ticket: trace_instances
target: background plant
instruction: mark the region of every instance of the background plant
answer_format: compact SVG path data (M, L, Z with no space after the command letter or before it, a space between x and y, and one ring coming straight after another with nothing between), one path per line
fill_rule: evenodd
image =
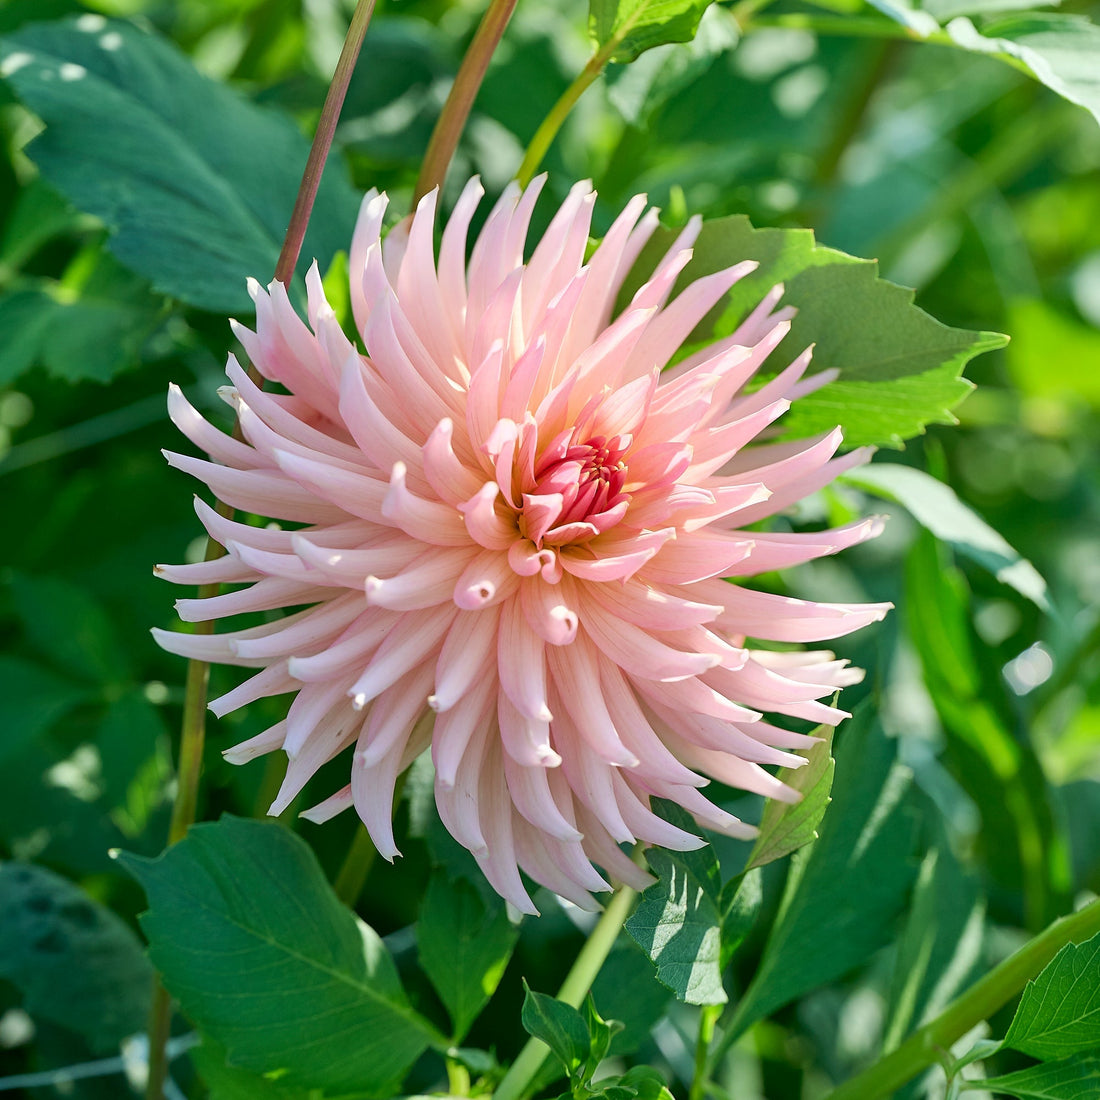
M793 523L837 522L875 508L893 513L887 536L841 558L774 579L794 595L895 600L899 612L846 651L873 671L859 717L838 732L832 802L818 840L792 857L743 873L751 852L725 841L690 857L650 853L663 885L643 898L585 1004L558 1010L523 997L556 992L587 931L576 914L541 898L544 917L515 927L434 822L421 776L413 771L397 818L404 861L372 867L360 892L344 855L353 847L353 821L323 827L237 820L263 814L279 767L229 768L217 751L270 724L270 711L213 722L201 795L202 826L160 863L144 863L165 847L182 670L148 641L148 626L174 620L151 563L202 553L181 479L167 473L158 447L176 444L162 409L168 379L197 404L214 400L229 335L225 313L248 318L244 278L273 268L350 7L334 0L10 0L0 9L0 474L9 534L0 592L0 1071L8 1076L112 1057L143 1028L150 981L135 916L148 905L135 879L106 855L120 847L148 896L151 958L181 1000L171 1088L221 1098L490 1091L526 1039L521 1023L551 1042L546 1094L820 1097L934 1021L986 971L1096 888L1100 711L1097 366L1100 365L1100 37L1085 5L1033 11L987 3L519 3L464 129L443 199L476 170L495 191L544 143L550 190L590 176L603 224L636 191L646 189L671 226L695 212L719 221L707 228L698 264L734 248L786 280L839 390L851 441L906 445L795 516ZM435 120L484 6L411 0L377 6L305 246L337 283L358 192L383 186L407 209ZM1007 1095L1091 1096L1099 1043L1094 953L1077 947L1073 973L1091 976L1056 1047L1017 1040L1028 1030L993 1004L992 1036L965 1062L973 1037L945 1058L954 1089L983 1072ZM242 930L261 913L278 982L241 985ZM220 890L215 867L278 867L283 890L247 879L248 913ZM864 257L959 335L929 325L869 267L816 247L807 235L765 232L812 225L821 244ZM308 895L328 933L305 952L309 929L287 899ZM920 352L888 374L883 348L910 321L906 345ZM75 1095L119 1097L126 1076L81 1079ZM338 1011L353 1031L317 1045L308 1026ZM811 840L817 822L777 820L768 836ZM946 1074L937 1068L898 1095L944 1095ZM653 929L673 910L680 922L653 968ZM824 809L829 761L822 755L805 807ZM965 330L1001 330L1014 341L961 366L995 341ZM207 956L214 907L224 971ZM326 890L332 880L372 933ZM753 820L763 812L743 797L736 811Z

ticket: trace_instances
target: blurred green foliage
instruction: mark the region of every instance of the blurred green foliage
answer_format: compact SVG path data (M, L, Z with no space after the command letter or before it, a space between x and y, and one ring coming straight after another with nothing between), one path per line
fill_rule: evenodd
M822 245L879 260L881 275L917 290L917 304L950 327L1008 332L1009 347L973 361L959 427L934 426L889 460L929 471L1001 534L1047 580L1050 612L926 533L899 507L879 541L774 581L808 598L894 600L900 612L844 648L872 673L862 691L878 703L882 725L867 764L913 778L877 827L893 834L875 931L840 921L837 943L814 941L829 926L780 865L765 869L762 913L725 978L732 1004L750 990L743 1024L774 1010L719 1065L715 1097L816 1097L935 1012L965 982L1100 883L1100 129L1091 115L998 59L955 48L966 27L909 42L895 30L915 13L846 0L742 2L710 7L692 44L657 47L609 74L580 101L546 161L555 199L580 177L596 181L601 230L629 195L645 189L670 223L744 213L758 227L812 227ZM244 275L266 280L351 7L345 0L9 0L0 6L0 36L13 35L0 85L0 481L6 524L0 586L0 857L33 863L58 898L75 883L120 951L144 903L140 890L106 855L115 846L152 857L165 845L184 668L153 645L147 628L173 625L172 592L151 577L153 562L193 560L202 552L187 483L167 470L157 451L178 442L163 410L169 380L223 425L214 395L231 336L220 307L248 321ZM435 118L483 6L473 0L381 0L347 102L312 245L324 269L345 240L354 191L384 187L404 210ZM444 206L473 171L495 192L509 180L539 121L590 56L584 3L522 0L479 96L445 189ZM396 822L404 860L372 868L357 910L385 939L412 1005L442 1029L464 1030L474 994L431 985L417 966L413 925L434 864L462 876L463 857L427 827L414 776ZM161 68L99 78L96 95L134 95L150 113L149 133L95 131L71 112L74 101L19 58L74 24L99 33L101 16L131 19L125 35L153 35ZM696 1012L638 980L648 962L624 941L594 995L598 1010L627 1024L610 1049L659 1067L678 1096L691 1080ZM521 1042L522 974L534 989L554 990L582 938L573 915L542 896L543 919L525 924L498 991L463 1042L510 1061ZM80 1062L121 1037L43 1007L41 981L8 964L0 972L0 1076ZM269 702L210 725L202 814L262 815L280 781L280 761L233 769L219 752L278 718ZM182 251L176 279L150 282L142 226L172 223L173 202L203 205L220 268L195 271ZM1036 50L1086 50L1052 14L1019 15L987 26L979 3L926 5L938 28L957 16ZM207 1044L194 1063L217 1097L298 1096L298 1091L259 1084ZM356 829L347 816L321 828L288 815L282 820L307 840L332 880ZM809 527L879 507L854 486L838 486L790 518ZM752 983L762 960L790 974L784 943L795 933L820 966L762 994ZM164 202L151 211L131 205L128 172L151 174ZM66 1095L120 1097L128 1087L121 1077L74 1084ZM106 189L78 170L76 150L117 167ZM416 1066L409 1088L435 1088L444 1064L431 1052ZM143 998L146 969L130 960L119 1005ZM0 869L0 923L19 910L4 887L16 864ZM205 1088L185 1059L172 1070L191 1097ZM324 774L301 797L305 806L340 785ZM191 138L168 149L171 119L189 120ZM734 867L748 852L716 839L717 856ZM856 825L827 818L822 844ZM847 797L875 803L854 774ZM1090 4L1070 0L1065 19L1089 15ZM232 683L230 670L214 669L215 690ZM54 57L57 77L79 58ZM997 1073L1022 1066L1002 1053Z

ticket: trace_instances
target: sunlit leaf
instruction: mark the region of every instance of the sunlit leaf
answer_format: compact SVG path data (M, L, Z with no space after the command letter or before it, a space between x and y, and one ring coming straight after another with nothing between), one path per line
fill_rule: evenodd
M619 62L629 62L650 48L664 44L691 41L697 30L703 13L714 0L590 0L589 26L592 37L601 49L614 41L616 45L610 59Z
M834 727L820 726L812 734L822 740L804 753L808 762L803 768L782 768L778 777L801 795L799 801L792 803L771 799L766 802L758 836L745 869L763 866L787 855L818 838L817 830L829 804L834 771L834 762L831 755L831 745Z
M693 341L708 341L730 334L773 285L782 282L786 288L783 302L798 308L790 333L769 360L777 369L814 344L812 372L835 368L840 377L812 393L799 398L781 423L786 436L804 437L841 425L848 446L869 443L897 447L932 423L955 423L950 410L973 388L960 374L972 357L1005 344L1005 338L995 333L972 332L945 326L914 305L912 291L880 279L875 261L860 260L817 244L810 230L756 229L741 215L705 222L679 285L747 259L758 261L758 269L735 285L725 303L718 306L693 334ZM673 230L658 230L643 253L618 301L624 304L676 237Z
M1100 1047L1100 934L1081 944L1067 944L1033 981L1028 983L1005 1039L1005 1045L1039 1059L1051 1060L1064 1058Z
M416 936L421 964L451 1016L454 1042L461 1041L499 983L518 937L519 928L510 921L502 901L486 902L474 887L462 879L452 879L442 870L432 876L421 906Z
M574 1076L588 1059L590 1048L590 1038L587 1026L581 1014L571 1006L552 997L532 990L525 984L525 997L522 1010L522 1022L525 1029L530 1035L543 1041L562 1064L570 1077Z
M1015 1097L1019 1100L1093 1100L1100 1092L1100 1057L1093 1055L1079 1055L1065 1060L1038 1065L1006 1075L988 1078L969 1083L965 1087Z
M1013 588L1045 611L1050 607L1046 582L1032 564L1024 558L994 529L960 499L951 487L919 469L898 464L879 462L844 475L846 480L876 495L900 504L908 510L918 522L938 538L991 572L997 579Z
M244 282L250 274L265 283L272 275L308 151L308 142L287 117L248 102L236 92L205 77L170 42L127 23L87 14L76 19L28 26L0 40L0 71L23 102L47 124L27 150L46 179L79 209L99 217L111 231L110 248L120 261L152 282L155 288L201 308L223 312L252 310ZM358 203L333 156L324 177L303 252L306 260L316 256L325 268L339 248L346 247Z

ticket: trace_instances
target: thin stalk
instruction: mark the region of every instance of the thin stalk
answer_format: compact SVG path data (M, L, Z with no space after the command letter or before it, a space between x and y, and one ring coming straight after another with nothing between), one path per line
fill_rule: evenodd
M355 837L333 884L334 891L340 900L349 907L354 908L377 855L377 851L366 828L361 826L357 830Z
M352 17L344 46L328 90L274 274L277 281L289 283L293 275L346 92L376 0L359 0ZM205 738L205 719L209 665L203 661L188 662L178 773L178 785L169 832L169 845L181 839L195 820ZM149 1061L146 1100L163 1100L167 1066L166 1045L170 1032L172 1000L157 978L155 982L148 1025ZM213 560L225 551L212 537L207 543L206 560ZM217 584L199 588L200 599L218 594ZM197 625L198 633L213 633L212 621ZM232 509L219 503L218 510L224 515L232 515ZM248 372L259 385L263 382L251 366Z
M641 4L634 15L626 20L615 33L589 60L575 79L566 89L539 126L528 147L516 175L516 180L523 187L527 187L572 109L583 94L599 77L620 46L627 38L645 9Z
M424 195L442 184L493 54L500 41L518 0L491 0L465 55L432 134L416 185L413 202L414 209Z
M557 999L579 1009L615 943L619 933L633 908L638 892L625 885L621 885L607 906L582 948L557 994ZM530 1038L493 1094L493 1100L521 1100L537 1076L550 1049L541 1040ZM634 853L635 862L641 862L642 850L641 845Z
M360 0L357 4L327 93L274 275L277 281L289 284L296 266L328 154L350 82L375 4L375 0Z
M895 1091L935 1062L940 1061L951 1045L982 1021L987 1019L1019 993L1027 982L1036 976L1066 944L1081 942L1100 933L1100 899L1072 914L1058 919L975 984L932 1021L918 1030L896 1049L866 1070L845 1082L828 1095L827 1100L878 1100L893 1095Z
M689 1100L702 1100L706 1094L708 1082L708 1056L717 1022L722 1010L722 1005L704 1005L701 1010L698 1033L696 1043L693 1077L689 1093Z

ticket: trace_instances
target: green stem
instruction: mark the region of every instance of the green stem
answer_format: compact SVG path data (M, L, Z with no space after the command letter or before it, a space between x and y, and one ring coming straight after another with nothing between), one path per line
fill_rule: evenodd
M1075 913L1057 920L976 983L937 1017L918 1030L896 1049L866 1070L845 1082L828 1095L827 1100L876 1100L887 1097L942 1057L944 1051L983 1020L987 1019L1019 993L1026 983L1038 974L1066 944L1080 942L1100 933L1100 899Z
M633 908L638 892L623 884L617 890L590 934L558 992L557 999L579 1009L615 943L619 933ZM530 1038L493 1094L493 1100L521 1100L537 1076L550 1049L541 1040ZM643 848L639 845L634 854L635 862L640 862Z
M583 94L598 78L613 52L605 48L590 58L580 73L563 93L540 124L527 149L515 177L522 187L527 187L573 107Z
M413 201L414 210L422 197L436 187L441 187L492 56L502 37L518 0L491 0L465 55L432 134L416 185Z
M359 0L352 17L344 46L328 90L274 274L276 280L288 284L293 275L346 92L376 0ZM178 784L168 837L170 846L182 838L195 819L205 739L205 721L209 664L193 660L188 663L178 769ZM149 1040L149 1068L145 1100L163 1100L167 1066L166 1045L170 1032L172 1000L156 977L147 1029ZM224 549L212 538L207 541L206 560L222 556ZM198 598L214 596L220 590L217 584L199 587ZM213 633L212 621L197 625L197 633ZM248 373L258 385L263 385L260 377L252 366ZM217 508L222 515L232 515L232 509L220 503ZM239 437L239 423L234 434Z
M707 1089L708 1079L708 1056L717 1022L722 1010L722 1005L704 1005L701 1011L695 1053L694 1072L689 1094L689 1100L703 1100Z
M377 855L377 851L366 828L360 825L350 848L333 884L334 891L340 900L349 907L354 908Z

